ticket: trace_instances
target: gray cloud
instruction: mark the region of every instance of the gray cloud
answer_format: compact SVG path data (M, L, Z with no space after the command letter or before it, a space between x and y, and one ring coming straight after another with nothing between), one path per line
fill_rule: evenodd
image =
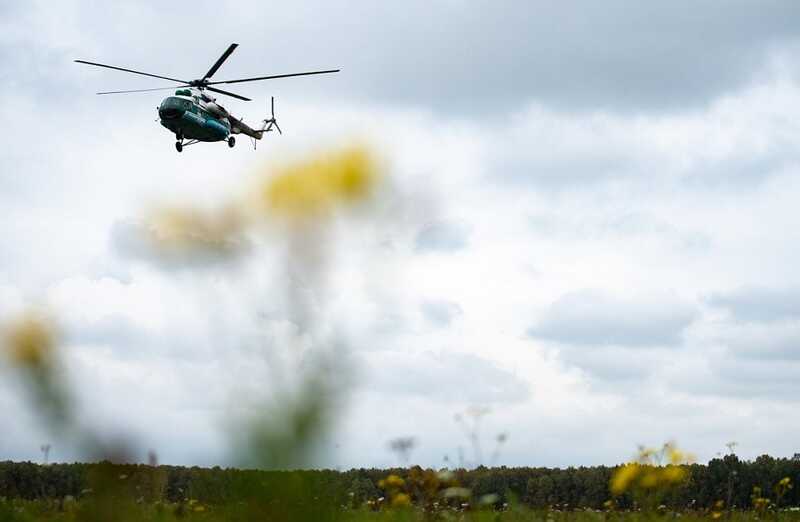
M797 37L800 31L793 21L800 18L800 5L777 1L757 3L742 1L727 2L723 13L714 1L693 2L690 9L684 4L637 4L617 1L600 3L560 4L540 2L516 2L499 9L491 2L468 4L441 2L405 5L402 9L376 4L360 4L359 15L321 5L319 15L327 21L325 30L338 38L321 38L321 43L298 41L303 32L293 27L295 34L275 34L278 40L289 38L282 48L297 62L297 48L308 56L319 56L323 61L342 60L349 76L333 87L341 92L349 90L381 100L414 103L467 112L483 111L490 107L509 107L531 98L573 110L599 107L622 110L677 109L705 103L722 93L747 83L774 43Z
M595 384L628 385L632 381L639 381L648 377L663 360L662 354L655 350L638 351L633 358L628 347L610 346L596 346L589 350L581 349L583 347L561 346L558 352L560 359L570 366L579 368L590 376Z
M467 247L470 230L466 224L458 222L448 221L439 221L425 226L418 232L415 242L415 247L418 252L431 252L435 251L444 252L450 252L460 250Z
M535 338L571 345L592 346L615 345L632 347L669 346L681 344L684 329L697 317L695 309L677 298L666 296L648 296L632 299L619 298L598 291L584 290L566 294L551 304L536 324L528 330L528 335Z
M773 322L768 324L748 325L727 328L722 335L720 340L730 351L732 355L752 360L786 361L791 360L800 361L800 323L795 322L780 324Z
M800 360L786 361L778 365L771 360L728 358L723 357L711 362L708 368L697 372L690 371L677 379L686 391L721 397L735 397L749 399L768 399L772 401L794 401L800 389L800 381L796 378L800 370Z
M713 294L708 300L708 304L728 310L735 319L746 321L769 321L790 318L800 318L800 289L794 288L781 288L747 287L730 292Z
M382 352L379 360L368 360L365 374L368 378L367 386L377 391L394 395L407 395L434 398L444 402L488 403L500 402L505 403L518 402L527 398L529 394L528 384L522 378L497 366L493 361L468 353L443 352L437 354L430 352L415 355L403 352Z
M336 79L298 78L273 82L267 89L290 89L312 95L419 105L466 114L513 107L531 99L571 110L603 108L622 111L677 110L699 105L750 82L775 45L799 38L800 5L776 0L755 3L742 0L726 2L724 11L712 0L691 3L632 4L620 1L565 4L542 2L515 2L498 9L492 2L412 2L401 7L362 1L346 9L324 2L309 2L302 10L246 1L239 7L248 17L225 16L216 20L217 35L235 34L242 47L218 75L225 78L325 67L342 67L343 71ZM211 43L205 34L187 34L182 46L164 51L176 21L185 15L180 6L143 3L124 13L130 24L86 6L75 6L76 14L63 20L81 24L69 41L72 52L82 51L83 57L180 77L202 75L228 42ZM108 71L102 75L104 88L136 88L146 82ZM200 1L197 10L212 13L219 5ZM145 43L139 36L142 21L148 23L149 37ZM263 86L240 86L244 95L262 91ZM270 19L270 35L264 35L263 22Z
M423 316L431 323L439 327L446 327L456 318L463 314L462 308L456 303L444 300L426 300L420 306Z

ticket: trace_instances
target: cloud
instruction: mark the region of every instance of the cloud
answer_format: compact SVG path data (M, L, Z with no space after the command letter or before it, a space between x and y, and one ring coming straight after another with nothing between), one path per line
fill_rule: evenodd
M708 299L708 303L713 306L725 309L737 320L758 322L763 321L771 321L790 318L800 318L800 289L794 288L745 287L731 292L714 294Z
M639 381L638 385L653 374L657 367L668 359L661 350L642 350L632 354L629 347L600 345L589 348L569 346L563 346L557 351L558 358L569 366L581 369L595 386L606 387L611 386L613 391L621 389L630 385L632 381Z
M755 400L766 401L765 404L774 404L775 401L793 403L800 389L800 383L795 376L800 369L800 360L783 360L778 364L771 358L762 359L749 357L739 357L734 354L726 354L722 352L710 359L705 365L685 366L680 373L672 376L668 383L675 388L680 388L683 392L715 398L745 400L741 407L752 408Z
M425 300L420 306L423 316L433 325L439 327L445 327L451 324L452 321L463 314L462 308L456 303L444 300Z
M184 201L211 206L262 164L352 136L368 136L386 156L397 192L416 196L409 205L379 204L396 227L377 232L390 247L379 249L366 227L336 240L327 291L308 299L329 306L321 328L346 330L364 371L350 408L342 413L350 466L368 466L381 461L387 438L409 432L420 438L421 464L436 465L459 437L451 415L470 402L492 401L495 426L512 431L506 464L620 463L642 442L656 443L674 434L689 448L711 455L733 434L755 452L790 453L797 430L796 356L797 316L791 289L797 288L800 232L786 225L796 213L800 159L797 4L786 2L727 2L724 15L713 1L663 5L518 3L499 10L491 2L415 2L399 7L365 1L349 11L322 1L283 8L247 0L215 23L216 35L236 34L240 47L217 75L222 79L341 66L341 74L239 85L256 103L225 102L236 115L263 117L266 99L274 93L284 133L252 149L207 143L177 155L169 133L152 120L161 93L97 98L97 90L156 87L149 79L72 63L78 57L177 77L202 75L230 42L188 32L179 48L164 52L186 7L150 1L103 11L77 1L3 4L0 23L3 111L21 135L37 135L44 120L59 131L42 140L19 140L2 151L0 247L0 314L45 296L67 328L66 357L91 417L113 427L124 410L128 426L170 463L221 463L226 441L214 423L225 413L227 392L268 392L272 366L281 369L286 349L312 343L287 316L286 269L294 260L268 238L235 266L204 259L200 269L176 270L142 243L148 232L135 219L149 203ZM5 458L37 458L41 434L24 422L0 443ZM18 394L3 381L0 402L18 419ZM193 433L176 444L169 431L176 421ZM596 427L597 445L582 445L587 423ZM264 48L264 17L272 20L268 51ZM733 291L746 282L759 282L759 292ZM212 12L217 5L199 0L196 10Z
M470 232L470 228L464 222L446 221L438 221L424 226L417 234L415 243L417 252L451 252L463 249L467 246Z
M694 2L690 8L677 4L643 4L634 6L621 1L575 6L537 2L515 4L499 11L492 3L414 2L401 8L369 3L358 3L358 14L313 1L309 10L327 22L322 27L291 9L266 9L256 2L242 5L242 10L251 14L248 20L220 20L220 33L227 34L236 23L243 46L257 47L258 21L269 15L274 25L272 67L281 72L310 62L342 66L344 74L326 83L294 81L301 88L309 84L337 95L394 103L421 105L464 114L508 108L533 99L571 110L602 108L630 112L649 110L682 110L688 106L699 107L725 92L747 84L774 45L798 37L798 28L790 22L800 16L797 5L785 2L750 3L742 0L728 3L723 17L715 1ZM240 61L229 65L225 74L258 73L260 52L252 51L237 57ZM162 16L150 31L165 33L169 16ZM206 39L186 43L193 48L210 49ZM193 66L205 65L214 57L208 57Z
M499 11L491 2L412 2L402 8L360 1L350 12L321 1L307 2L302 9L267 6L253 0L241 3L242 16L226 16L217 21L218 35L236 34L241 47L217 75L221 79L341 66L343 73L329 78L295 78L273 82L268 89L311 96L430 107L442 112L466 115L505 110L533 100L572 111L602 109L632 113L647 111L681 111L688 107L700 107L723 94L749 84L774 47L798 39L798 7L789 2L728 2L723 16L713 0L694 2L690 8L679 4L631 4L620 1L575 6L540 2L517 3ZM81 3L55 8L46 2L30 7L26 17L11 10L8 27L21 26L12 42L19 48L26 32L81 58L174 76L194 78L205 72L229 42L216 42L201 35L187 34L177 54L162 53L176 22L183 14L179 7L144 1L135 9L121 8L119 13L100 13ZM135 88L162 85L112 71L84 73L105 88ZM272 21L269 65L265 70L262 22L266 17ZM263 87L243 84L241 94L252 95ZM197 9L212 12L217 4L201 0ZM136 28L147 26L149 38L143 39ZM79 82L70 74L69 88Z
M592 290L582 290L565 294L550 305L535 325L528 330L528 336L568 345L589 346L614 345L632 347L674 346L681 343L683 332L697 316L695 309L680 299L665 295L654 295L631 298L619 298L606 293Z
M718 340L728 348L732 355L746 360L779 361L800 361L800 321L792 321L790 322L775 322L756 324L735 325L724 329Z
M532 230L538 235L560 241L578 241L617 240L621 238L627 241L648 241L656 236L660 241L668 243L672 248L693 251L707 251L711 245L711 238L710 234L672 223L649 212L626 209L622 212L617 212L615 208L611 213L604 209L595 208L579 214L573 212L556 215L549 209L531 216L529 222Z
M363 386L374 391L393 396L416 396L451 403L513 403L525 400L529 394L528 384L522 378L500 367L494 362L473 354L448 351L437 353L428 351L418 354L392 351L379 353L379 357L372 356L363 360L365 367L363 373L367 380Z
M494 182L519 188L527 187L538 190L597 190L613 183L631 186L682 182L695 191L748 188L797 169L800 164L800 136L794 129L791 117L785 118L786 111L794 111L800 98L795 83L781 66L769 66L759 83L730 93L694 110L677 113L646 112L635 115L599 110L588 112L568 112L551 105L535 102L520 106L509 118L509 125L491 137L493 153L488 158L491 164L485 175Z

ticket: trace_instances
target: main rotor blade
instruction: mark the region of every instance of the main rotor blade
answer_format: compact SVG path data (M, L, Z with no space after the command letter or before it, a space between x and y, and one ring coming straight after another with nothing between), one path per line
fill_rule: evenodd
M233 42L203 77L203 80L210 78L219 68L223 63L232 53L236 48L239 45Z
M173 81L186 84L189 84L190 82L183 80L162 76L143 72L124 68L91 62L80 60L73 60L77 63L80 63L90 65L118 70L131 73L162 79Z
M258 77L223 81L209 82L205 85L228 84L255 81L289 77L333 73L340 72L339 68L334 70L329 70L305 72Z
M116 94L123 93L131 93L146 92L164 90L174 90L181 87L180 84L179 86L175 86L145 89L131 90L115 91L101 92L95 93L98 95Z
M245 101L252 101L252 100L246 97L233 93L219 89L211 87L206 87L206 89L211 91L225 95Z

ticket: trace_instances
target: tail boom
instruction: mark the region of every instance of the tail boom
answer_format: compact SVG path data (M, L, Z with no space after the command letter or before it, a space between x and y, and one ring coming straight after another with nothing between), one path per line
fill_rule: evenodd
M263 133L263 129L254 129L249 126L242 121L232 117L230 117L231 124L231 132L234 134L244 134L254 139L258 140L262 139Z

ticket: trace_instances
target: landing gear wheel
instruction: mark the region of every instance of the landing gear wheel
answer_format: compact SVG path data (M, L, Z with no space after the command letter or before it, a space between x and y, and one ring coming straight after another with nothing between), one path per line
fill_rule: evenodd
M229 148L233 148L235 144L235 138L232 136L230 136L227 141L228 141L228 144Z
M182 152L183 146L183 144L179 141L178 140L175 144L175 149L176 147L177 152Z

